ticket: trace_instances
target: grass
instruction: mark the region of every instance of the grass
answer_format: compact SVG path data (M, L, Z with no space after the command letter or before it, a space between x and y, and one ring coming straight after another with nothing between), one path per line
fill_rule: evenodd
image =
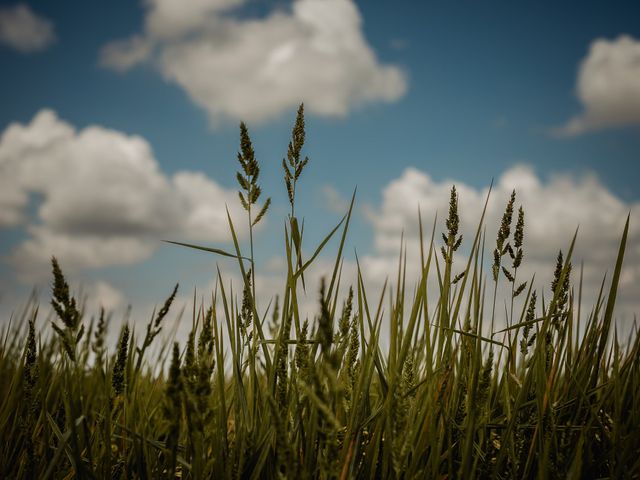
M241 126L238 181L251 235L248 253L242 251L230 216L233 251L180 244L235 259L244 283L241 298L227 290L221 272L210 303L193 309L192 330L185 344L173 343L161 336L177 287L146 326L122 324L117 345L105 344L111 318L103 311L89 322L71 293L58 262L54 259L52 302L56 318L37 331L38 309L33 309L4 329L0 354L0 434L4 444L0 462L1 478L640 478L640 340L635 329L629 339L619 339L614 324L614 308L629 226L627 218L608 294L603 287L595 305L585 318L578 308L582 287L571 282L573 242L558 258L553 283L544 303L545 286L534 290L532 279L518 280L518 268L526 258L525 212L520 207L514 227L515 192L507 204L488 269L485 263L484 213L478 221L475 238L466 240L470 254L461 274L451 270L460 245L457 192L452 188L448 216L441 243L435 229L427 236L419 217L422 272L412 293L407 290L406 251L401 252L396 287L375 298L368 295L360 269L352 287L341 285L343 250L355 199L343 218L307 257L303 248L304 229L295 214L296 186L309 159L300 157L304 144L304 111L300 107L283 167L291 209L286 222L284 240L287 273L280 296L262 310L256 302L252 227L266 215L269 199L260 207L259 169L246 126ZM305 273L334 237L338 244L333 271L321 284L316 318L302 318L297 296L305 286ZM496 331L496 294L504 281L509 288L507 327ZM384 335L390 345L383 351L379 342ZM438 281L435 290L427 279Z

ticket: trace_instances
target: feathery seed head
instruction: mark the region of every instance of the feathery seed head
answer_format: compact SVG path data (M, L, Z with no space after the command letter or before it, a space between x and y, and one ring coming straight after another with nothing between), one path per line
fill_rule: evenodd
M253 318L253 309L251 289L251 269L248 269L246 275L246 281L244 285L240 317L239 319L242 327L246 329L252 324Z
M493 253L494 261L492 266L492 270L494 282L495 281L499 280L498 279L500 269L501 257L500 251L496 248Z
M526 287L528 282L524 281L526 282L521 283L514 291L513 296L514 298L518 296L523 292Z
M201 330L198 342L198 353L199 357L207 355L211 355L213 351L213 339L214 341L213 331L212 320L215 314L213 306L209 308L204 316L202 330Z
M167 314L170 308L170 307L174 300L178 290L179 284L176 284L172 292L163 305L163 306L158 313L154 323L156 328L159 328L164 318Z
M456 284L464 277L465 273L464 271L462 272L461 272L454 277L452 281L452 284Z
M303 378L306 373L308 368L309 356L309 346L307 342L308 334L308 320L305 319L300 332L300 336L296 345L294 356L295 365L299 371L303 373Z
M293 209L295 201L295 185L309 159L306 157L301 161L301 151L304 145L305 139L304 105L300 104L290 140L287 151L287 160L283 159L282 164L285 175L285 182L288 198Z
M113 368L112 379L112 387L114 396L118 396L123 393L126 386L125 374L128 350L129 332L130 334L128 324L125 324L120 337L116 360Z
M497 238L497 247L503 256L504 242L509 238L513 214L513 210L516 194L514 189L508 202L503 215Z
M514 234L514 246L517 250L522 247L524 238L524 211L522 206L520 206L518 212L518 217Z
M347 372L352 388L355 383L357 375L357 368L358 356L360 348L360 344L357 320L355 317L351 324L349 344L349 348L347 356Z
M529 335L531 330L533 326L531 323L527 323L524 327L523 332L523 337L520 343L520 349L522 354L525 355L528 353L528 348L531 344L529 340ZM527 311L525 317L525 322L532 322L535 318L535 310L537 298L536 290L532 292Z
M516 280L515 279L512 273L503 266L502 269L503 272L508 281L512 283Z
M501 259L509 250L511 248L509 244L505 245L506 242L510 234L513 212L513 207L515 200L516 192L513 190L504 212L497 236L496 244L496 248L494 251L494 261L492 267L493 278L495 282L498 280L501 264Z
M28 401L31 400L38 376L37 353L35 330L35 313L29 321L29 327L27 339L24 366L24 374L25 394Z
M105 317L105 310L101 307L98 321L97 328L94 334L94 341L92 345L92 350L96 356L96 360L97 364L101 364L104 353L104 347L105 337L107 332L108 326L108 318Z
M456 251L460 247L462 240L462 234L458 238L457 236L459 229L458 198L458 195L454 184L451 189L448 218L446 219L447 234L442 233L442 236L445 246L449 248L450 252L449 253L443 245L442 250L443 257L446 263L452 263L452 253Z
M449 239L455 238L458 232L459 227L458 204L458 197L455 185L453 185L451 189L450 197L449 210L449 214L446 223Z
M354 288L350 287L347 299L343 307L342 313L339 324L340 337L344 338L348 335L350 323L350 319L353 305L353 289Z
M63 274L55 257L52 257L52 263L54 282L52 292L52 305L58 316L67 329L74 331L78 326L80 319L80 314L77 308L75 299L69 294L69 287Z
M557 257L556 265L553 279L551 285L551 289L554 294L561 276L564 264L563 255L562 251L560 250Z
M241 121L240 128L240 152L238 152L237 157L241 167L241 171L236 172L236 177L241 189L238 193L241 204L246 211L250 212L252 205L256 204L261 194L261 189L257 182L260 172L259 165L255 157L255 153L252 144L246 125ZM251 228L258 223L266 213L271 202L271 198L268 198L251 224Z

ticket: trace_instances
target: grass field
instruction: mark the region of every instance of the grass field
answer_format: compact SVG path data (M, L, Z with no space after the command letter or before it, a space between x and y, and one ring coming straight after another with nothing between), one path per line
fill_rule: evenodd
M590 312L580 311L581 282L571 263L573 243L558 257L553 283L534 290L531 279L518 278L518 268L526 259L526 217L512 196L505 209L496 241L484 238L484 215L478 221L475 238L464 238L469 260L461 272L451 270L460 245L457 192L452 188L445 231L424 231L420 221L422 275L417 279L405 278L405 252L401 252L395 287L371 297L360 274L354 285L344 285L340 269L354 201L338 225L313 247L303 249L303 231L296 216L296 194L307 160L301 156L305 138L303 108L299 110L283 168L290 206L283 246L288 269L280 295L260 311L255 300L253 227L267 215L270 201L261 199L259 168L246 127L241 125L238 180L240 200L247 214L247 225L228 224L235 245L229 251L186 245L235 259L245 285L240 295L230 292L220 271L210 303L193 307L192 332L183 344L162 340L175 291L145 325L122 325L117 345L106 344L110 315L104 311L91 320L74 298L58 262L53 258L52 322L36 322L43 314L34 309L5 327L0 354L0 437L3 441L0 469L1 478L516 478L640 478L640 340L634 327L631 338L619 338L615 326L615 303L629 225L627 218L613 272ZM327 249L337 247L333 272L321 281L316 318L303 318L297 300L309 268ZM496 311L497 293L509 287L507 326ZM239 228L249 228L249 244L243 252L235 234ZM382 336L389 346L381 349Z

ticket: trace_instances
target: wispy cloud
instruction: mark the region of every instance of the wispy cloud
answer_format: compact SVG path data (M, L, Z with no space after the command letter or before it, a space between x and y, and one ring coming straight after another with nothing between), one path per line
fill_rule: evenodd
M31 53L45 50L49 47L56 41L56 37L53 23L49 20L33 12L30 7L24 4L18 4L11 7L6 7L0 8L0 43L1 43L22 53Z

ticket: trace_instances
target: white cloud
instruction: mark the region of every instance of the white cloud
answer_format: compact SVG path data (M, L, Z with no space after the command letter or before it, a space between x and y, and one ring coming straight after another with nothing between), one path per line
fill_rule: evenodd
M327 116L344 116L355 107L371 102L398 100L405 92L408 86L405 74L397 66L381 64L363 35L361 15L352 0L296 0L289 11L275 10L262 19L240 19L233 16L231 8L242 4L244 0L191 0L188 7L169 0L148 0L144 34L108 44L102 51L101 64L122 71L150 58L166 79L184 89L193 102L206 110L213 124L225 118L264 121L294 108L303 100L308 111Z
M582 62L579 70L576 89L578 97L584 108L584 112L573 118L563 127L556 132L565 135L578 135L589 131L632 124L640 124L640 41L624 34L614 40L598 39L592 42L588 55Z
M605 273L611 277L626 216L631 211L632 215L622 278L618 313L631 320L634 313L640 312L640 224L637 216L640 211L640 203L627 204L605 187L594 174L577 177L566 175L554 175L547 181L541 180L529 166L519 165L505 171L494 186L488 206L486 217L487 250L484 257L490 256L500 220L511 191L517 189L516 208L522 204L525 211L525 260L518 274L523 281L536 272L536 287L545 289L547 299L550 293L549 285L558 249L566 252L577 227L579 227L578 237L573 257L574 279L577 284L580 261L584 261L584 308L590 308ZM374 230L375 251L363 257L362 263L369 273L365 278L378 278L378 285L387 277L392 281L397 270L397 256L402 231L408 247L408 279L417 278L419 266L418 205L421 209L426 237L430 237L433 217L438 212L436 243L441 245L440 232L444 231L451 185L455 183L459 196L461 231L464 235L462 257L472 242L484 204L488 188L479 189L453 180L435 181L426 173L414 168L409 168L383 189L381 206L377 207L368 206L368 216Z
M0 139L0 227L24 226L29 237L14 250L10 260L26 281L47 273L51 255L57 255L68 269L77 269L132 264L148 258L154 251L162 238L218 242L227 240L226 203L234 215L238 210L236 193L226 189L199 172L180 171L169 177L161 171L149 144L143 138L98 126L91 126L78 130L62 120L52 110L41 110L28 125L15 123L8 126ZM37 202L35 219L30 217L30 198Z
M8 7L0 8L0 43L4 44L22 53L29 53L41 51L46 49L55 42L56 38L54 27L51 21L36 14L25 4L18 4L12 7Z
M151 42L143 36L136 35L129 38L115 41L108 44L102 49L100 61L103 66L113 69L117 71L124 72L138 64L142 63L151 55L153 46Z

